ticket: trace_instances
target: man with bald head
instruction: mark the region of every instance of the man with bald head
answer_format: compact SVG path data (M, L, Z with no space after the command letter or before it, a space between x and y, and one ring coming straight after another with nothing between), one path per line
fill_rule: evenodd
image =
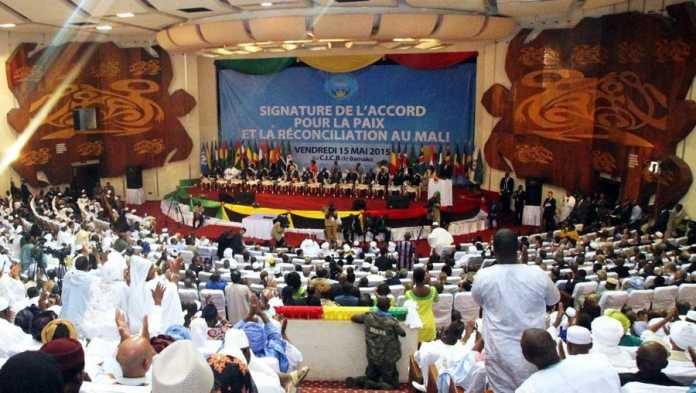
M545 329L531 328L524 331L521 338L521 350L526 361L535 366L538 371L533 374L516 389L514 393L555 393L560 391L575 393L597 392L608 393L621 393L621 388L618 375L610 365L607 359L600 355L582 354L573 355L561 360L559 355L556 351L556 343L549 333Z
M531 328L544 328L545 324L546 307L556 304L560 299L559 291L547 275L537 266L519 264L517 256L518 243L516 234L508 229L500 229L494 236L493 242L496 264L479 271L474 278L472 294L474 301L481 306L483 311L483 333L485 345L487 375L493 390L497 393L511 393L535 371L531 364L525 361L521 351L520 338L525 330Z
M621 386L631 382L639 382L649 384L667 386L682 386L682 384L671 379L661 371L668 366L668 360L670 353L663 345L655 341L649 341L642 344L639 348L636 354L636 364L638 368L638 372L634 373L620 373Z
M151 365L156 352L150 343L150 337L147 316L143 318L142 327L140 334L132 337L124 313L118 309L116 312L116 322L121 340L117 349L116 359L122 370L123 377L127 379L139 379L145 377Z

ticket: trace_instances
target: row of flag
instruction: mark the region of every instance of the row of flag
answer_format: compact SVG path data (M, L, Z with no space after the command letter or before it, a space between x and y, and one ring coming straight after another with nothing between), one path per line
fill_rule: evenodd
M217 172L232 167L242 170L252 163L258 168L268 167L279 162L284 165L287 156L291 155L291 147L289 142L242 142L215 141L201 143L200 164L202 173ZM402 168L406 168L418 165L439 166L447 163L452 166L453 176L468 178L473 172L473 182L480 184L483 179L483 161L480 149L477 150L476 159L472 154L468 154L466 147L457 146L451 151L448 146L438 145L418 145L413 144L405 145L397 144L391 146L391 151L389 159L389 170L393 174Z
M281 161L285 163L285 157L290 154L291 150L289 142L270 142L254 143L240 142L234 143L226 141L214 141L212 142L206 142L201 144L201 157L200 161L202 173L214 172L228 168L234 167L240 170L244 169L252 163L258 168L268 167Z
M433 145L421 145L417 148L414 144L402 146L399 144L392 145L389 163L389 169L392 174L396 173L399 169L413 166L418 164L432 166L439 166L448 164L452 166L454 176L466 176L472 165L472 157L467 154L465 149L456 144L453 152L447 147L441 145L437 146Z

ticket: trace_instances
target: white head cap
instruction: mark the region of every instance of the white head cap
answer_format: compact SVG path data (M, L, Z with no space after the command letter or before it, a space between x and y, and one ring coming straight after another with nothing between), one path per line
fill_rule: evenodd
M166 348L154 359L152 367L152 393L177 393L181 392L200 393L209 393L213 387L214 376L210 367L201 355L196 350L191 340L181 340L173 343Z
M567 328L566 338L566 342L579 345L587 345L592 343L592 335L590 331L586 328L578 325L574 325Z

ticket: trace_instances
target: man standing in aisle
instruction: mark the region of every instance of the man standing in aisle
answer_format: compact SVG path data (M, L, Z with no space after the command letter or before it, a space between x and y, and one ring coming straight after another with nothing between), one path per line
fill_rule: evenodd
M556 202L552 191L548 191L547 198L543 202L542 207L543 211L542 216L542 226L545 231L553 231L555 228Z
M497 393L513 393L517 387L535 371L533 366L525 360L521 350L520 341L523 332L530 328L544 328L545 324L546 307L556 304L560 299L559 291L546 274L536 266L519 264L517 256L518 242L517 237L510 229L501 229L494 236L493 243L496 261L496 265L482 269L475 276L472 291L473 300L483 308L483 330L485 346L487 374L493 391Z
M502 210L501 210L504 215L510 212L510 207L511 197L514 191L514 179L510 176L509 172L506 172L504 177L500 180L500 191Z

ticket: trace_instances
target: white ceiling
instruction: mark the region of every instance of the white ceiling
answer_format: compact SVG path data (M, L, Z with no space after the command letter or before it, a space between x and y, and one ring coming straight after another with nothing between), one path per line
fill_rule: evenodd
M549 27L576 23L583 17L634 10L645 12L663 11L666 5L684 0L361 0L351 2L331 0L0 0L0 25L14 23L15 27L0 27L9 31L39 33L55 33L64 28L74 32L97 34L108 39L109 35L132 37L137 40L154 42L157 33L167 29L168 40L175 42L184 40L188 46L210 48L210 44L246 42L249 38L253 41L305 39L305 33L317 39L349 38L357 43L373 40L382 41L400 37L427 38L456 42L499 39L501 33L512 34L517 27ZM186 30L193 36L184 38L178 28L191 25ZM111 31L97 31L97 25L110 25ZM497 23L492 32L484 31L492 20ZM118 17L118 13L132 13L131 17ZM215 31L219 26L229 30Z

